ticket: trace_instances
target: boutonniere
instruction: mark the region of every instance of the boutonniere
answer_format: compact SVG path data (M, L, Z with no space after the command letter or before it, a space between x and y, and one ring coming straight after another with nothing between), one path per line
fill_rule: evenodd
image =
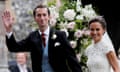
M54 45L55 47L60 46L60 42L56 42Z
M56 39L57 37L58 36L54 33L52 36L52 39Z

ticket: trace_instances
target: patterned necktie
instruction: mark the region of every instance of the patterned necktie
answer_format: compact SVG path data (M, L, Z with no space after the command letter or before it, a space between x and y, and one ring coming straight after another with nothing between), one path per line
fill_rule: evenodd
M43 33L41 34L43 46L45 47L46 46L46 42L44 41L46 41L45 34Z

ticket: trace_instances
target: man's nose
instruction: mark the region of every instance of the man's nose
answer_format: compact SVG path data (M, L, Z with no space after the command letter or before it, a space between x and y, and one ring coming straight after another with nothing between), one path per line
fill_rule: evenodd
M41 19L44 19L44 16L42 14Z

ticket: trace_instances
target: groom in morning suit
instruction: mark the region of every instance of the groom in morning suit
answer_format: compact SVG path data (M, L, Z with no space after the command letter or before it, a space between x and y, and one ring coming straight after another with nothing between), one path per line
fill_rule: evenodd
M16 41L12 32L12 27L14 20L11 15L9 11L5 11L2 17L5 28L7 33L6 38L6 43L9 50L9 51L14 52L25 51L29 51L31 55L32 65L33 72L82 72L81 67L77 59L74 51L71 47L64 32L59 31L51 29L49 26L50 15L50 11L49 10L46 6L42 5L38 5L33 11L34 18L39 27L39 29L31 33L30 34L27 38L22 40L18 42Z

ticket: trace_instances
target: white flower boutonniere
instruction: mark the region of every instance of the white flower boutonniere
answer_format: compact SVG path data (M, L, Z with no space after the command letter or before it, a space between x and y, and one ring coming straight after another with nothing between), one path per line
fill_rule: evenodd
M57 41L54 45L55 47L60 46L60 43L58 42Z
M55 34L53 34L52 39L56 39L57 37L57 35Z

